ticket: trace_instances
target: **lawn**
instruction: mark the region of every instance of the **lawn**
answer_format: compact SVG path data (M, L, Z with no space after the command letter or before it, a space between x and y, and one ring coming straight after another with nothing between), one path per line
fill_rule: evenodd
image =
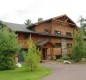
M0 71L0 80L42 80L39 78L41 78L50 74L51 70L50 72L50 69L44 67L40 67L39 70L33 72L29 71L27 71L26 72L25 67L21 67L23 68L17 68L14 70L12 70Z

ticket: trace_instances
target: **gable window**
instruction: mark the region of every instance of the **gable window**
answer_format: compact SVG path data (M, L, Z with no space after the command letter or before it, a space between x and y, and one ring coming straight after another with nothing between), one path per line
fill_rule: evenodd
M59 35L61 35L61 31L56 31L55 29L54 34Z
M61 48L61 43L55 43L55 47L57 48Z
M44 33L48 34L49 33L48 29L44 29Z
M72 36L71 32L66 32L67 37L68 36Z

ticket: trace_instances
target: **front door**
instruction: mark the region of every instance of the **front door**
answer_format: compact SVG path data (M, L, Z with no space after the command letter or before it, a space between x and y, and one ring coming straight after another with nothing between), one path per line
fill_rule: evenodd
M47 49L43 49L42 52L43 56L43 60L46 60L47 58Z

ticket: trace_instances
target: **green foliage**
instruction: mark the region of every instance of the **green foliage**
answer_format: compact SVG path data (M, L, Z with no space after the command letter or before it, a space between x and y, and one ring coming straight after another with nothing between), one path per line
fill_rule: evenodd
M37 69L38 69L40 61L40 52L38 48L37 50L37 48L33 42L33 41L30 36L30 39L28 41L29 48L28 49L28 53L24 54L25 61L27 68L28 68L32 71L36 70Z
M43 21L43 18L38 18L38 22L39 22Z
M10 70L0 71L0 80L40 80L41 78L46 76L50 74L51 73L50 69L49 69L45 67L41 67L36 71L31 72L33 71L26 71L25 65L22 66L24 67L13 69L15 70Z
M59 62L64 62L62 61L66 60L70 61L70 57L68 56L64 56L66 57L61 57L58 59L56 60Z
M66 56L61 58L64 60L70 60L70 57L68 56Z
M28 26L32 24L31 20L29 19L27 19L25 23L26 26Z
M10 69L14 69L15 67L15 62L14 57L17 52L18 50L19 52L20 47L18 43L16 34L14 32L10 31L9 30L7 27L4 27L0 29L0 70Z
M82 30L78 30L75 36L74 37L73 42L72 51L71 58L76 61L80 61L82 59L80 58L84 58L86 55L86 51L84 38L84 34Z
M62 56L61 58L56 60L56 61L61 62L65 61L62 59Z
M84 18L81 16L80 15L79 21L78 21L80 25L80 28L84 31L85 37L86 35L86 18Z

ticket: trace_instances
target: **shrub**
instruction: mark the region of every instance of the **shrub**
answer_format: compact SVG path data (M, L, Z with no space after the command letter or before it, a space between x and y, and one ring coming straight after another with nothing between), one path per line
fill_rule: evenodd
M56 60L59 62L61 62L65 61L61 58Z
M70 60L70 57L68 56L66 56L61 58L64 60Z
M1 28L0 31L0 70L14 69L15 67L15 62L14 57L17 52L17 50L18 52L20 48L20 44L19 46L17 39L17 36L14 32L9 30L8 28L4 27L5 28Z
M77 62L81 60L82 57L83 59L86 55L86 49L85 44L86 44L84 40L84 34L82 30L78 30L75 36L74 37L73 42L72 51L71 58L75 61Z

